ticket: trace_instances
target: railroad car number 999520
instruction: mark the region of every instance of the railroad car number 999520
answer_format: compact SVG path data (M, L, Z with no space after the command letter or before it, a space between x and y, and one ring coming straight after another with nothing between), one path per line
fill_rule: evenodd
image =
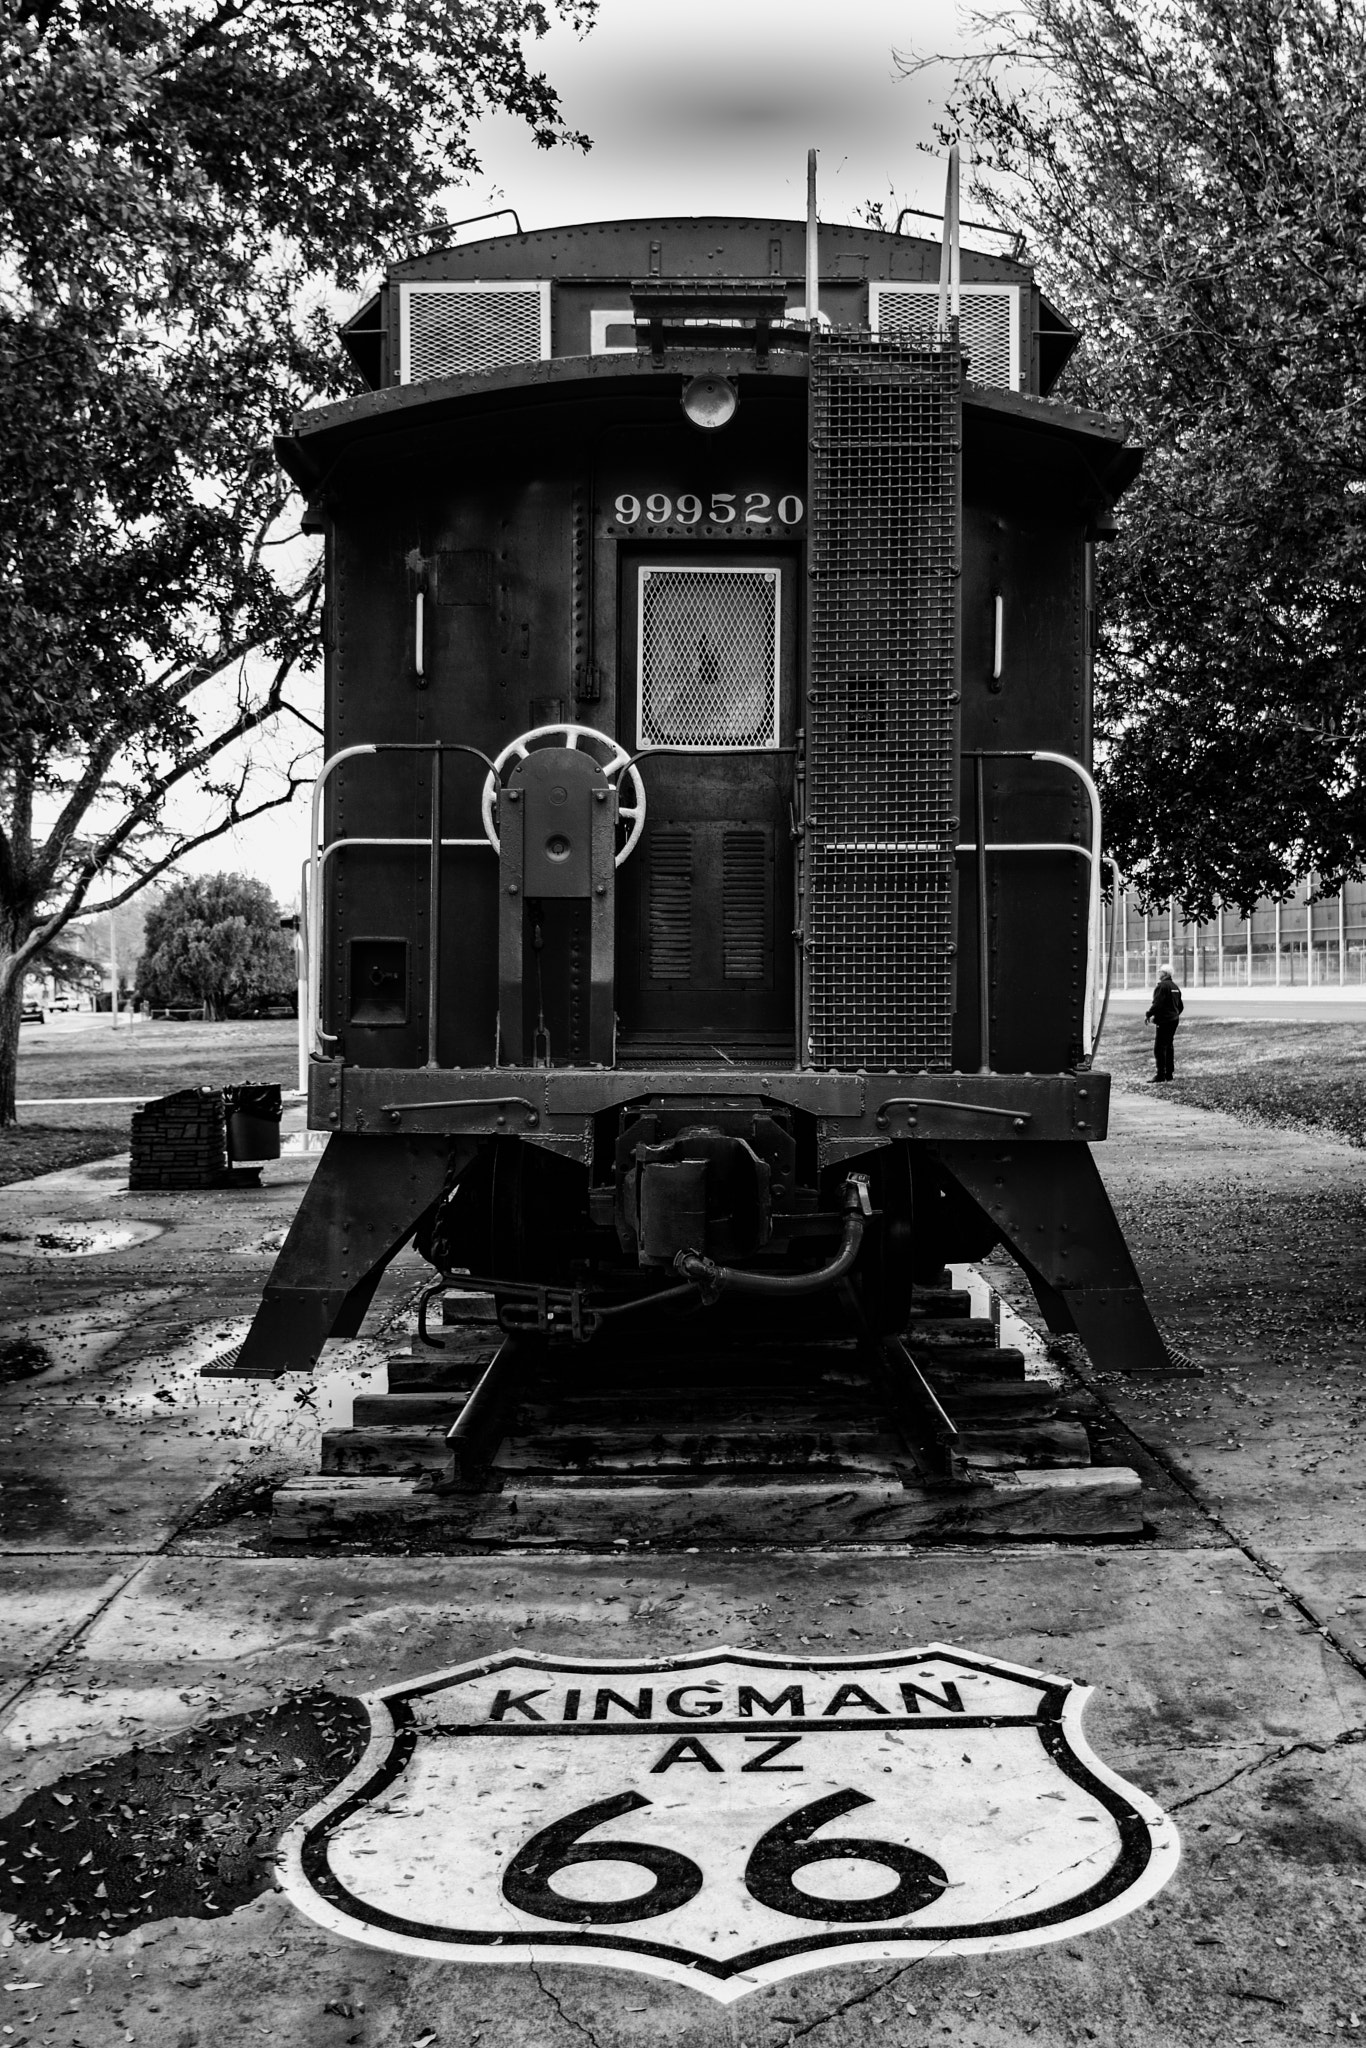
M783 495L775 505L771 495L757 490L744 493L718 491L711 493L707 503L698 494L684 493L675 500L665 493L656 491L643 497L624 492L613 501L617 521L624 526L634 525L642 519L650 526L672 522L688 526L699 524L705 517L710 524L761 526L799 524L804 516L804 501L796 494Z

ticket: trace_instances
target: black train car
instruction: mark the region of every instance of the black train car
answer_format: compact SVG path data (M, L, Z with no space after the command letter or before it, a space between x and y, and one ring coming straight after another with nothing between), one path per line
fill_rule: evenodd
M1093 552L1141 458L1114 423L1046 396L1076 339L1020 262L964 252L960 306L941 334L937 245L873 230L821 226L815 255L801 223L663 218L496 237L400 261L343 337L370 390L304 416L279 451L327 545L326 761L313 804L310 1123L331 1137L236 1367L262 1376L312 1364L327 1337L355 1333L384 1265L411 1235L437 1266L495 1283L504 1325L588 1339L608 1314L667 1315L664 1302L768 1293L778 1313L846 1277L873 1328L904 1322L911 1286L1004 1240L1026 1268L1051 1328L1078 1331L1101 1363L1139 1370L1168 1363L1088 1148L1106 1134L1108 1080L1094 1069L1100 826L1089 776ZM810 265L819 269L819 319L806 317Z

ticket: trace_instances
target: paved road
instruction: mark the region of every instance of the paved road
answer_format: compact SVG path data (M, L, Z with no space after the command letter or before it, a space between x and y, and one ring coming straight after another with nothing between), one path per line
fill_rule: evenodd
M0 1896L16 1902L0 1996L6 2044L1149 2043L1168 2048L1351 2036L1364 2027L1366 1546L1359 1447L1364 1397L1361 1153L1123 1092L1102 1159L1161 1319L1206 1365L1205 1377L1136 1389L1077 1359L1102 1392L1118 1451L1150 1480L1150 1534L1141 1544L812 1554L272 1555L260 1512L271 1479L315 1468L319 1423L360 1383L381 1383L384 1319L399 1312L420 1268L400 1266L371 1318L377 1333L331 1350L312 1399L296 1379L262 1392L196 1376L206 1358L231 1345L311 1164L282 1160L259 1194L130 1197L106 1164L5 1190L0 1283L8 1343L45 1347L53 1363L0 1392ZM844 1963L764 1983L731 2006L670 1977L571 1965L544 1948L534 1961L478 1965L359 1945L304 1917L269 1878L279 1826L336 1782L368 1732L351 1696L472 1660L535 1653L582 1663L676 1657L731 1645L757 1659L902 1656L919 1643L1084 1681L1092 1751L1175 1820L1183 1859L1147 1904L1043 1947ZM991 1732L965 1730L925 1793L991 1768ZM125 1247L60 1256L63 1233L142 1228ZM452 1826L476 1833L474 1800L504 1796L500 1761ZM717 1781L705 1766L671 1783L699 1803ZM689 1846L699 1868L712 1854L711 1821L695 1819ZM44 1894L65 1903L63 1938L12 1933L55 1924ZM964 1830L984 1827L991 1800L962 1804Z

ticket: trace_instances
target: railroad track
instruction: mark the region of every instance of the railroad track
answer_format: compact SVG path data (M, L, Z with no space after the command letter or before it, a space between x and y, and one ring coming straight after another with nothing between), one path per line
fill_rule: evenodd
M1002 1339L995 1321L972 1315L970 1293L947 1284L919 1291L903 1337L860 1337L839 1301L809 1303L798 1338L754 1305L617 1332L584 1350L501 1333L491 1297L448 1292L434 1343L413 1339L388 1360L388 1391L357 1394L350 1426L324 1432L321 1474L286 1482L274 1496L273 1533L281 1543L360 1543L395 1537L455 1546L837 1544L1135 1536L1143 1532L1140 1479L1130 1468L1095 1463L1086 1396L1054 1369Z

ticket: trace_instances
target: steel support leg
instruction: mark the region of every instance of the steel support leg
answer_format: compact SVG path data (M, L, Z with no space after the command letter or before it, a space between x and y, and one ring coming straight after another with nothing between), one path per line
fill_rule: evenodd
M1009 1145L940 1143L930 1147L948 1176L987 1214L1028 1276L1050 1331L1080 1336L1097 1368L1135 1373L1185 1370L1171 1357L1153 1319L1142 1286L1089 1147L1082 1142L1037 1142Z
M332 1134L274 1266L248 1335L234 1364L213 1376L275 1379L287 1371L311 1370L329 1337L356 1335L386 1266L407 1241L424 1212L440 1197L453 1158L451 1140L437 1137L373 1137Z

